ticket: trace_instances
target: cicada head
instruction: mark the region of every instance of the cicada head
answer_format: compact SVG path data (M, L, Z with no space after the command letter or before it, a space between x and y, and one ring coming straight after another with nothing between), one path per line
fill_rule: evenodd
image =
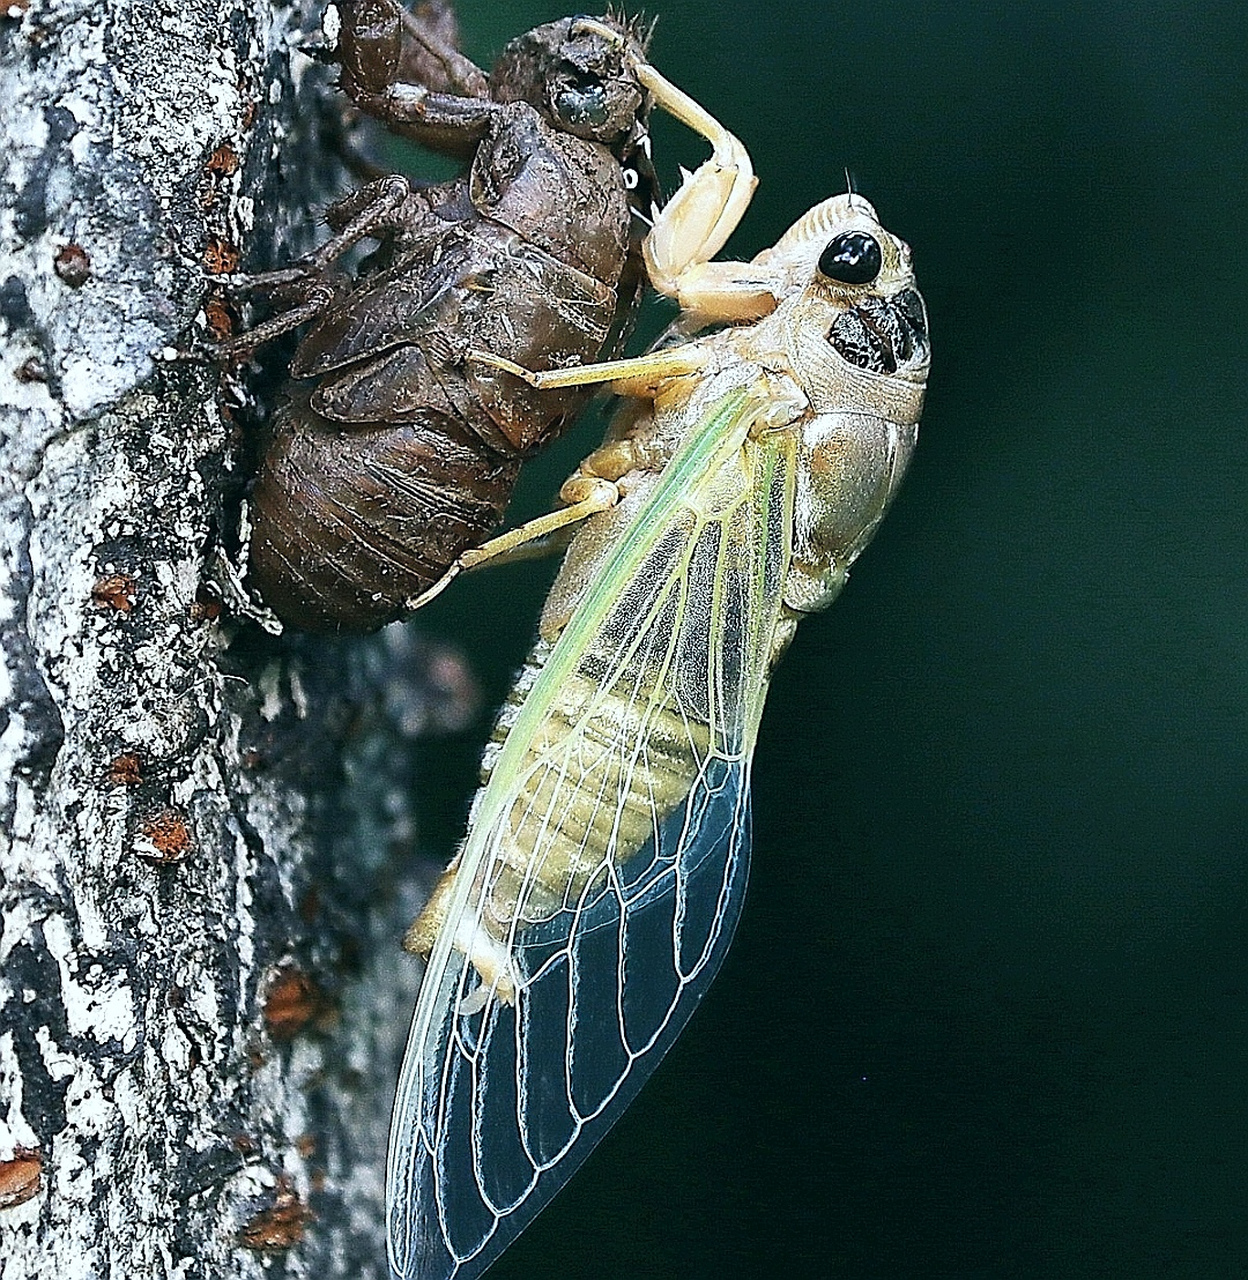
M495 98L500 101L526 101L535 107L560 130L617 149L637 134L639 123L643 126L649 105L631 64L644 56L644 35L609 17L588 22L571 18L540 26L508 43L490 75Z
M756 263L765 269L778 304L773 320L789 371L810 406L801 422L792 563L784 586L788 607L804 613L825 607L839 593L851 565L870 540L893 499L914 449L930 359L926 311L916 286L909 246L881 226L872 205L853 193L829 199L808 212Z
M828 199L807 212L759 261L776 282L773 287L785 313L788 354L794 371L817 412L832 411L853 403L885 413L893 422L912 423L918 420L930 362L926 308L916 287L910 246L883 228L871 204L852 192Z

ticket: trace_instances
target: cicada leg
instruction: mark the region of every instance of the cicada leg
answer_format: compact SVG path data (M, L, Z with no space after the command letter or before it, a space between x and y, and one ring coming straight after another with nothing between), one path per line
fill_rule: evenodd
M568 505L525 523L462 553L437 582L420 595L408 602L408 608L414 610L424 607L444 591L459 574L489 563L501 564L511 560L525 559L546 549L537 545L570 526L613 506L619 501L619 492L613 481L585 474L583 463L581 471L563 486L559 495Z
M695 312L709 321L755 320L772 312L777 302L765 278L737 263L710 262L739 224L758 184L745 146L702 106L648 63L636 59L632 65L640 83L650 92L656 105L704 137L712 146L712 156L692 174L685 172L681 187L657 214L643 247L647 273L655 290L677 299L684 311ZM579 24L609 38L620 38L592 19L585 19Z
M560 499L567 505L520 526L463 553L436 584L408 604L411 609L421 608L442 592L459 573L491 561L522 557L533 544L612 506L620 499L615 481L629 469L627 440L612 441L589 456L560 490ZM539 372L530 371L504 358L484 352L469 351L467 360L495 367L540 389L609 382L614 393L652 399L661 383L695 373L704 368L710 355L696 340L680 346L660 349L639 357Z
M474 350L467 353L467 360L492 366L521 379L538 390L611 382L611 389L618 394L652 398L659 384L666 380L689 375L705 368L709 354L696 341L676 347L662 349L637 357L536 372L490 353Z
M436 584L408 604L411 609L422 607L441 593L459 573L477 568L487 563L498 564L535 557L559 548L563 544L555 537L591 516L610 509L620 500L621 494L617 482L640 464L632 440L625 438L609 441L582 460L576 471L562 486L559 495L564 507L534 519L463 553Z
M704 137L712 145L712 156L691 174L685 173L681 186L660 212L644 246L647 269L655 289L669 296L680 298L682 278L693 265L708 262L722 247L739 224L758 184L745 146L714 117L649 64L637 64L638 79L653 96L657 105Z
M219 282L235 290L268 289L295 299L292 306L226 341L215 344L202 344L212 359L229 360L248 354L278 337L322 316L333 304L346 284L345 278L328 271L335 261L366 237L385 241L403 226L402 211L412 191L406 179L398 175L388 175L358 191L332 208L328 217L337 234L288 267L252 274L237 273L217 278Z

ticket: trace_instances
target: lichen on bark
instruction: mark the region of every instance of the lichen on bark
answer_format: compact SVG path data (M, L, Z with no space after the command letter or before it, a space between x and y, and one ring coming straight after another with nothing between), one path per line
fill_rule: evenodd
M317 232L308 210L332 194L337 162L318 148L315 103L327 76L298 50L300 30L319 15L247 1L19 0L0 14L0 882L0 1249L6 1278L384 1275L380 1209L385 1124L395 1063L417 980L395 943L414 904L402 899L394 855L410 842L408 734L398 722L447 698L426 684L419 640L404 633L351 644L272 637L223 613L202 586L238 464L240 429L221 408L218 372L195 362L161 363L153 354L185 347L204 302L206 271L238 253L263 266L277 242L303 248Z

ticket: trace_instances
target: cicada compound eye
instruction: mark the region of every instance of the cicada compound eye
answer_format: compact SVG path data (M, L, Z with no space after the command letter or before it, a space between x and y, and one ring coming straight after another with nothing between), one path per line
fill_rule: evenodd
M877 278L882 266L882 252L879 244L873 236L865 232L855 231L842 233L830 241L821 255L818 264L818 269L823 276L843 284L858 285L869 284Z

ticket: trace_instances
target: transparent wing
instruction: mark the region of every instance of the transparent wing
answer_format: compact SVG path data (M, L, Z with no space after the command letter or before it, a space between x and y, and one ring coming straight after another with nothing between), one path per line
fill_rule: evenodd
M792 457L788 434L746 438L763 406L741 391L721 396L631 517L518 706L475 813L445 924L431 955L400 1080L391 1135L388 1240L392 1270L404 1280L477 1277L565 1182L636 1092L680 1031L722 960L742 905L749 849L748 774L791 543ZM514 992L514 1004L483 983L464 953L481 936L497 939Z
M396 1275L422 1279L478 1276L559 1190L637 1091L686 1022L728 947L745 886L749 820L743 768L738 766L691 793L687 836L684 813L667 828L673 844L647 866L636 884L622 882L594 921L563 939L549 938L522 945L522 961L531 974L513 1006L494 1000L471 1016L456 1011L473 982L459 952L444 973L426 1070L406 1070L398 1100L404 1132L391 1177L390 1254Z

